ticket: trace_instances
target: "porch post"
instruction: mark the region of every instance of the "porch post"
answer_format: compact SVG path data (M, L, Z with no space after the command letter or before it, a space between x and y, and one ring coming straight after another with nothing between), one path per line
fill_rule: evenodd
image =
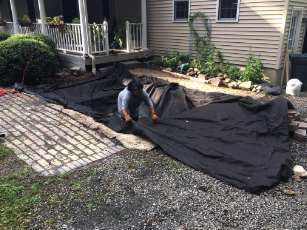
M80 17L81 31L82 38L83 44L83 52L84 56L87 56L88 54L88 46L87 25L87 20L85 20L85 13L84 4L86 4L86 0L78 0L79 8Z
M126 21L126 39L127 51L129 54L131 50L130 41L130 25L129 21Z
M13 20L14 34L18 34L19 32L19 28L17 22L17 13L16 9L15 0L10 0L11 9L12 13Z
M38 0L40 14L41 24L42 33L45 35L47 35L46 22L45 20L46 16L45 9L44 0Z
M146 4L146 0L141 0L141 11L142 27L142 44L143 50L148 50L147 45L147 21Z

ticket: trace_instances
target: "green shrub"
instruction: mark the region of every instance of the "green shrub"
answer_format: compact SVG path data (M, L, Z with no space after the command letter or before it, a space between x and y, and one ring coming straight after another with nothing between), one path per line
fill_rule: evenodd
M228 73L231 79L235 80L239 80L242 73L242 71L235 65L231 67Z
M47 45L42 42L31 39L20 39L17 37L12 37L0 43L0 82L8 84L11 84L15 82L22 82L23 77L23 73L28 63L28 61L32 54L38 51L41 51L32 56L27 69L25 73L25 82L29 82L37 79L47 77L53 72L60 67L59 59L57 55L53 52L50 49Z
M188 62L189 60L189 54L180 54L179 56L179 60L183 61L184 62Z
M50 37L43 34L37 33L31 33L27 34L22 34L12 35L10 39L12 38L25 39L31 39L42 42L49 46L51 50L57 54L58 52L57 47L56 49L56 44Z
M3 41L7 40L11 35L7 33L0 33L0 42Z
M260 83L263 78L262 70L263 66L263 65L259 59L256 60L252 55L249 55L245 63L245 69L240 77L240 80L245 81L251 81L254 83Z
M173 67L177 67L179 61L179 57L167 57L165 60L164 65L165 67L169 67L169 68Z

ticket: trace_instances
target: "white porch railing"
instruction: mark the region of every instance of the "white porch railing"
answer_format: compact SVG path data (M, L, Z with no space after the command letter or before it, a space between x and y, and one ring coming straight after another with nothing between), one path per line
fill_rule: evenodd
M46 27L47 35L55 41L57 48L65 53L68 52L72 52L83 53L83 43L81 33L81 24L64 23L64 28L51 28L47 24ZM109 53L108 28L108 23L104 22L103 24L88 24L90 33L89 37L90 41L90 47L93 53ZM21 27L19 24L19 33L24 34L33 32L42 33L42 24L38 23L32 23L31 27ZM7 33L14 34L13 22L8 22L5 27L2 27L2 31Z
M141 49L143 48L142 41L142 34L143 24L141 23L131 23L127 21L126 24L126 30L127 48L127 52L129 52L134 49Z

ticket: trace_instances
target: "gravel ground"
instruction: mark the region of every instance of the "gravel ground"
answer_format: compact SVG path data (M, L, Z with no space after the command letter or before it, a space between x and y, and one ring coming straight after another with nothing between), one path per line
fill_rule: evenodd
M287 183L282 183L272 189L265 191L260 195L251 194L236 188L186 166L170 157L160 149L149 151L126 150L93 165L89 168L61 177L51 178L44 183L46 187L42 195L43 203L32 214L33 218L29 225L30 229L179 229L296 229L307 229L307 221L306 217L307 209L307 179L297 182L291 178ZM307 170L307 142L299 142L291 139L289 143L292 155L293 165L300 164ZM307 91L299 97L287 97L301 114L301 119L306 119ZM284 189L294 190L296 194L291 196L283 193ZM262 102L266 102L277 97L267 96L258 100Z

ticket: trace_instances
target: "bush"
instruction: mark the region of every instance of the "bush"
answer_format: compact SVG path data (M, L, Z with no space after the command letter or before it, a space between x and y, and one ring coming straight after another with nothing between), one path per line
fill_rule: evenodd
M259 59L256 60L252 55L249 55L245 63L245 69L240 77L240 80L245 81L251 81L254 83L260 83L263 78L262 70L263 66L263 65Z
M11 35L7 33L0 33L0 42L3 41L7 40Z
M239 80L242 73L242 71L235 65L231 67L228 73L231 79L235 80Z
M40 41L36 41L32 39L20 39L14 36L4 41L0 42L0 82L8 84L11 84L15 82L22 82L23 77L23 73L27 65L29 59L34 52L41 51L36 54L32 56L31 60L25 73L25 82L32 81L41 78L47 77L57 69L60 67L59 59L57 55L49 49L47 45Z
M51 50L57 54L58 54L58 51L56 47L56 44L50 37L43 34L37 33L30 33L28 34L22 34L12 35L10 39L12 38L25 39L31 39L45 43L46 45L50 47Z

